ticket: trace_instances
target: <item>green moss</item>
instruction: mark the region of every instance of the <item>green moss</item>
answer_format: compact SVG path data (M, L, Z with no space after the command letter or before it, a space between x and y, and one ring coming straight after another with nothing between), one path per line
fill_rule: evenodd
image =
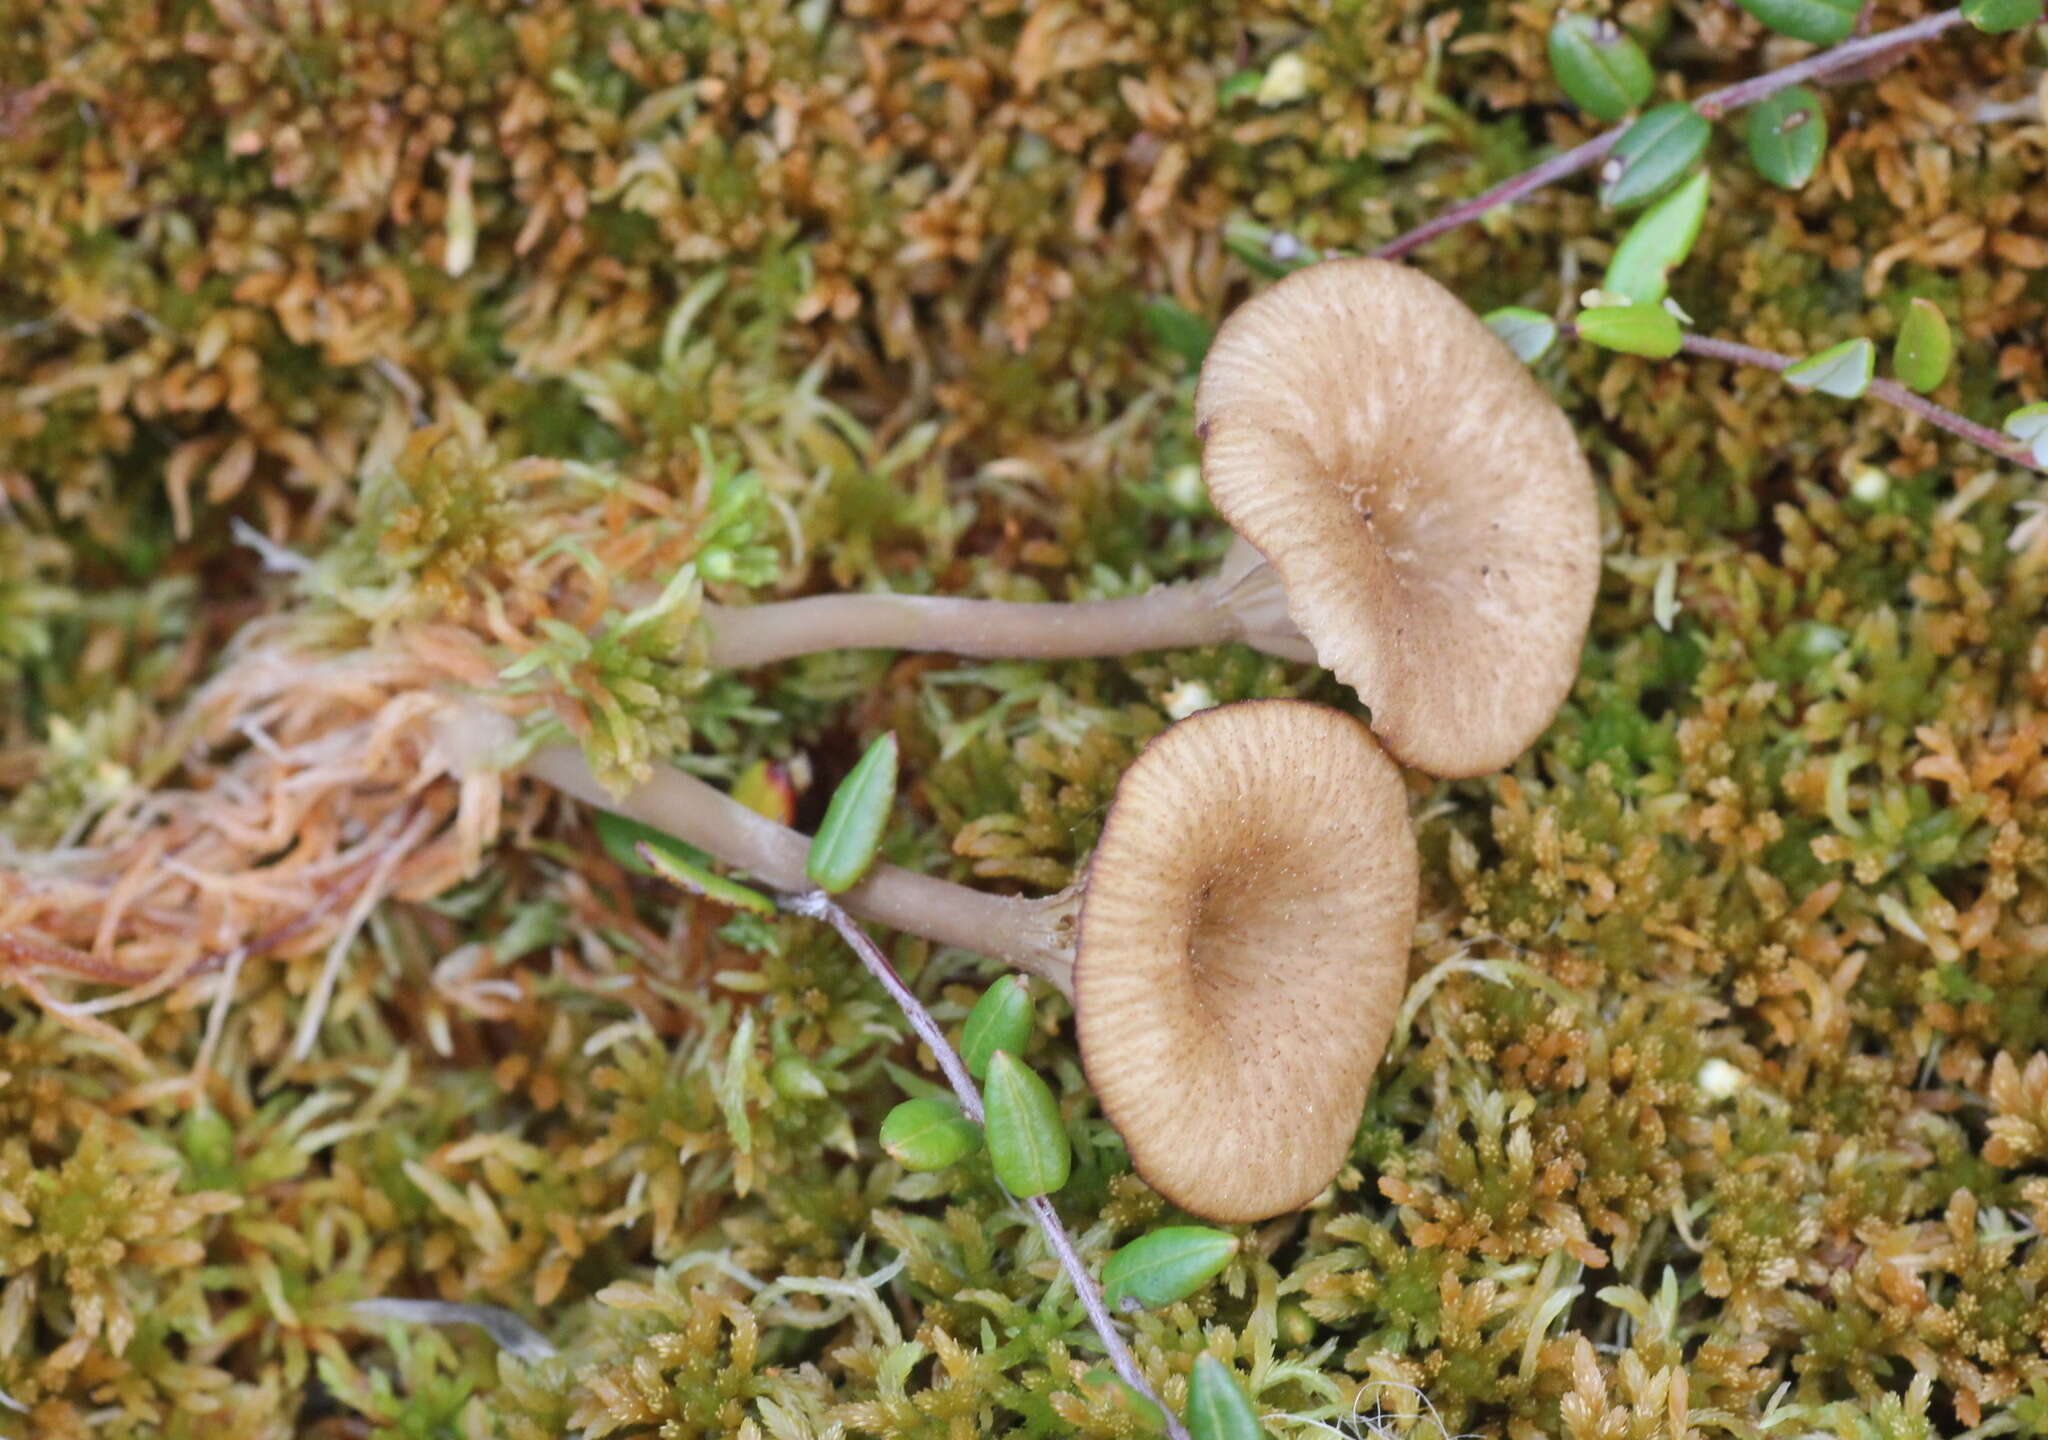
M621 779L660 755L728 780L765 755L786 764L803 818L874 733L900 733L907 784L884 849L912 869L1036 893L1077 879L1129 758L1185 705L1279 694L1357 707L1327 675L1230 647L1038 666L860 654L722 675L703 664L700 602L844 588L1028 599L1109 597L1201 572L1229 539L1200 493L1190 360L1254 281L1220 237L1251 216L1322 248L1362 250L1580 138L1539 64L1544 15L1499 4L1348 3L1301 16L1233 6L960 7L918 19L801 2L635 11L541 0L226 24L206 5L38 11L0 43L0 916L63 867L42 857L201 753L178 717L251 618L324 652L447 641ZM1541 365L1601 474L1608 563L1579 681L1548 735L1506 776L1413 787L1425 889L1415 1005L1376 1081L1348 1168L1302 1217L1247 1231L1242 1260L1186 1302L1127 1320L1141 1362L1175 1405L1198 1349L1228 1360L1283 1438L1383 1406L1417 1434L1632 1436L1670 1427L1865 1439L2047 1433L2039 1155L1991 1135L2048 1133L2048 1106L2002 1075L2048 1044L2040 562L2023 543L2034 487L1884 409L1794 395L1758 373L1567 352ZM734 917L623 873L571 816L514 793L480 878L376 907L306 1060L287 1057L325 951L290 940L101 1017L113 1030L67 1029L11 991L0 1049L0 1392L0 1434L240 1437L329 1423L379 1436L1130 1435L1089 1327L983 1160L910 1176L874 1144L882 1115L937 1077L883 997L826 934L790 918ZM1982 420L2037 392L2044 273L2006 255L2042 185L2039 149L1924 119L2014 87L2021 48L1971 36L1916 52L1851 104L1826 180L1794 196L1717 161L1715 206L1673 291L1703 331L1803 351L1890 330L1915 295L1941 304L1960 342L1948 403ZM1475 305L1556 305L1595 274L1616 224L1569 184L1436 241L1416 261ZM1041 995L1031 1061L1054 1084L1078 1160L1059 1202L1089 1258L1175 1214L1140 1182L1084 1085L1065 1002ZM1690 94L1769 63L1753 32L1656 6L1619 12ZM520 1361L475 1329L370 1325L347 1307L372 1294L491 1303L534 1324L561 1354ZM954 1027L987 967L903 941L898 968ZM1217 88L1291 54L1310 88L1284 104ZM469 155L475 255L451 264L451 176ZM76 1000L103 989L24 961L8 950L0 974ZM305 559L297 581L261 572L234 521ZM1923 248L1950 230L1985 238L1961 261ZM16 93L52 75L61 87L18 123ZM352 834L353 816L316 809L302 832ZM231 885L190 926L233 928Z

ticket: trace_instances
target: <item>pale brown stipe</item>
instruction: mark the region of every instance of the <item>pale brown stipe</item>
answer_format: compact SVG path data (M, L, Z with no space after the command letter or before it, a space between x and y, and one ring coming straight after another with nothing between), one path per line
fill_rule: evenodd
M1255 1220L1303 1206L1326 1186L1342 1166L1406 984L1417 905L1418 858L1399 772L1362 723L1331 709L1301 701L1264 699L1195 713L1155 739L1121 778L1087 878L1074 979L1080 1047L1089 1079L1142 1177L1182 1209L1221 1221Z
M1195 407L1205 481L1216 508L1279 572L1291 618L1326 666L1371 708L1373 727L1395 758L1432 774L1462 778L1504 768L1543 732L1574 680L1599 577L1599 517L1592 475L1565 415L1510 351L1449 291L1417 271L1379 260L1344 258L1300 270L1238 308L1222 326L1202 368Z

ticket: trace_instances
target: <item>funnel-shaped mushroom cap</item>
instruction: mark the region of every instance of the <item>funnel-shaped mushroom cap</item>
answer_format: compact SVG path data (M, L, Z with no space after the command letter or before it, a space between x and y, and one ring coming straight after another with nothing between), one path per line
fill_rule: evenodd
M1266 699L1199 711L1154 739L1121 778L1087 877L1074 977L1078 1033L1089 1079L1143 1177L1171 1201L1199 1215L1227 1221L1259 1219L1304 1205L1329 1183L1344 1162L1405 986L1417 903L1418 859L1399 772L1362 724L1332 709L1299 701Z
M1592 477L1566 416L1504 344L1450 292L1422 274L1386 261L1346 258L1297 271L1236 310L1222 326L1202 368L1195 405L1207 486L1218 511L1275 566L1286 592L1289 614L1326 666L1371 708L1373 727L1396 758L1438 776L1470 776L1505 767L1543 731L1572 684L1600 573L1598 508Z

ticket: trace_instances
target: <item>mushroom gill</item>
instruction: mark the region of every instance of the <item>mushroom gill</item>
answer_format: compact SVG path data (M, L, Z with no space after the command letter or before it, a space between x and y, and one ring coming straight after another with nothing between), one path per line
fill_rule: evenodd
M1352 258L1309 267L1271 286L1226 319L1204 363L1195 406L1206 484L1219 512L1266 557L1283 581L1290 616L1322 662L1370 706L1373 729L1399 760L1438 776L1471 776L1507 766L1546 726L1574 680L1599 577L1599 516L1593 478L1564 412L1464 303L1426 275L1391 262Z
M1156 739L1122 777L1085 884L1075 976L1076 1013L1084 1063L1106 1113L1124 1137L1140 1175L1175 1203L1207 1218L1248 1221L1301 1206L1341 1169L1406 982L1419 867L1399 772L1362 724L1336 711L1303 702L1270 700L1223 706L1191 716Z

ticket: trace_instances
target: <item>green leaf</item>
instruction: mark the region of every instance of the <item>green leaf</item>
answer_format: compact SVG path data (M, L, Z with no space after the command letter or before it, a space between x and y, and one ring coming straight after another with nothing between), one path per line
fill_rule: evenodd
M1965 18L1981 32L1996 34L2019 30L2040 21L2044 12L2044 0L1965 0L1962 7Z
M1803 391L1811 390L1844 399L1861 398L1874 373L1875 345L1867 338L1857 338L1837 345L1788 367L1781 375L1786 384Z
M1698 237L1709 197L1709 180L1703 169L1649 208L1633 224L1618 245L1600 288L1644 304L1654 304L1667 294L1669 273L1686 258Z
M2048 467L2048 401L2032 403L2013 411L2004 418L2002 427L2007 434L2030 446L2032 458L2037 466Z
M981 1129L968 1120L952 1100L920 1097L897 1104L883 1121L880 1136L884 1151L910 1171L931 1171L945 1168L974 1153L982 1145Z
M996 980L976 1004L964 1024L959 1052L969 1071L977 1080L986 1078L989 1062L995 1051L1002 1050L1015 1055L1023 1053L1035 1020L1027 979L1019 974Z
M731 1039L724 1068L714 1086L714 1093L735 1149L742 1155L751 1153L753 1135L747 1105L750 1082L759 1072L754 1043L755 1029L755 1011L747 1010L738 1024Z
M1603 206L1620 210L1650 200L1676 182L1701 157L1711 132L1711 124L1688 103L1669 103L1649 110L1624 133L1602 166L1600 197Z
M1108 1394L1118 1408L1137 1426L1149 1434L1164 1431L1165 1415L1159 1406L1122 1380L1109 1367L1098 1367L1088 1372L1081 1383L1084 1393L1092 1395Z
M1860 0L1737 0L1741 6L1770 29L1818 45L1833 45L1845 39L1852 31L1861 6Z
M1316 1322L1299 1303L1289 1301L1278 1306L1276 1312L1277 1339L1290 1349L1307 1349L1313 1341L1317 1332Z
M1654 358L1666 358L1677 353L1681 345L1682 335L1676 319L1656 304L1632 304L1624 306L1610 306L1582 311L1576 323L1581 339L1607 349Z
M1953 358L1953 339L1944 315L1930 299L1916 298L1910 304L1895 342L1892 367L1900 381L1916 392L1926 394L1936 389L1947 375Z
M893 730L874 741L836 790L808 853L806 875L825 892L838 893L857 883L873 863L895 796L898 765L898 744Z
M1577 13L1558 16L1548 38L1549 59L1562 89L1573 102L1599 119L1613 122L1651 97L1655 79L1644 51L1610 20Z
M1055 1192L1067 1182L1071 1165L1071 1146L1054 1096L1042 1078L1006 1050L995 1051L990 1060L984 1098L986 1113L986 1140L997 1179L1018 1199Z
M1240 70L1223 79L1217 90L1217 104L1219 109L1227 108L1238 100L1257 95L1264 79L1264 72L1257 70Z
M1279 278L1323 258L1319 251L1302 243L1293 235L1242 217L1234 217L1225 222L1223 233L1225 246L1256 272L1269 278Z
M232 1183L236 1154L236 1138L233 1125L202 1096L197 1106L188 1113L182 1126L181 1145L195 1172L193 1177L203 1188Z
M1205 319L1189 311L1172 299L1164 296L1147 299L1143 308L1144 319L1153 338L1161 348L1198 367L1204 358L1213 335L1213 329Z
M1193 1440L1268 1440L1251 1403L1227 1368L1210 1353L1204 1352L1196 1357L1190 1382L1186 1416L1187 1427Z
M786 1099L797 1101L826 1098L829 1093L823 1079L812 1065L801 1056L790 1054L777 1058L770 1070L770 1079L778 1093Z
M733 908L769 917L775 913L775 906L764 894L720 876L656 842L642 841L634 848L650 873L691 894L696 894Z
M637 847L643 843L651 844L690 864L705 868L712 862L706 853L656 828L614 812L599 810L593 813L593 825L601 846L611 859L629 872L653 879L658 873L639 857Z
M779 766L762 759L747 767L734 782L730 792L733 799L755 813L784 825L789 824L794 814L795 793L786 772Z
M1790 190L1802 189L1816 171L1825 152L1827 140L1826 118L1819 95L1804 86L1795 86L1772 95L1751 108L1746 121L1749 152L1759 172L1774 185Z
M1171 1226L1158 1229L1120 1248L1103 1267L1102 1280L1110 1304L1114 1307L1126 1294L1150 1309L1170 1304L1186 1297L1219 1274L1239 1248L1237 1236L1202 1226Z
M1533 363L1550 350L1557 337L1557 326L1549 317L1531 309L1510 306L1494 310L1483 317L1484 321L1523 363Z

